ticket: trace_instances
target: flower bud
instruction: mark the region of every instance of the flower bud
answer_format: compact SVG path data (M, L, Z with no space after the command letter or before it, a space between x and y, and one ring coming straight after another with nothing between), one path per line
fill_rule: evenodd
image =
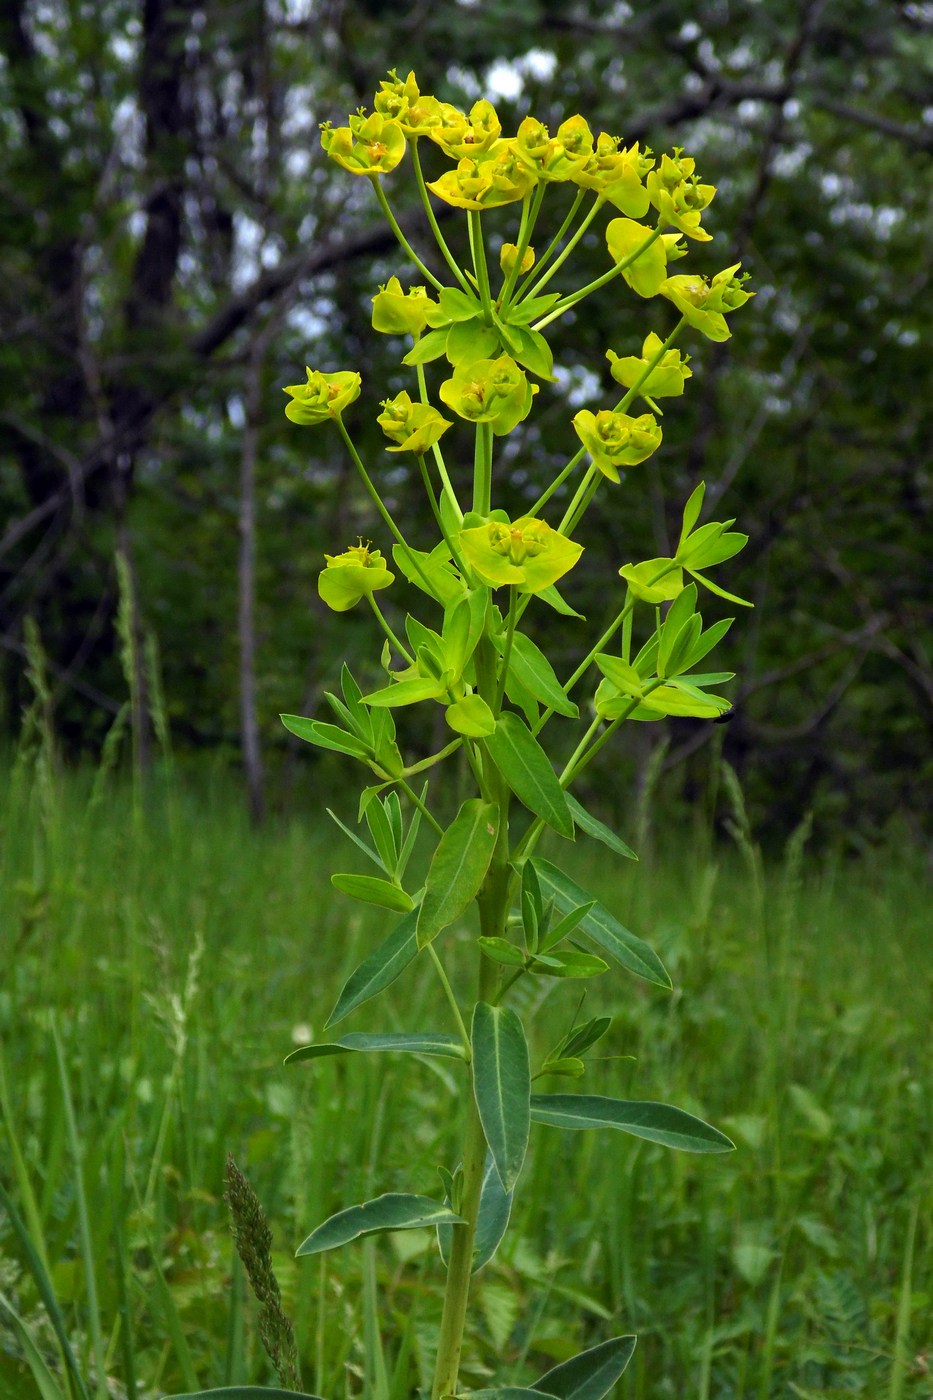
M510 276L515 266L518 253L518 246L512 243L504 243L500 251L500 267L506 276ZM530 271L535 262L536 255L533 247L527 247L518 266L518 274L522 275Z

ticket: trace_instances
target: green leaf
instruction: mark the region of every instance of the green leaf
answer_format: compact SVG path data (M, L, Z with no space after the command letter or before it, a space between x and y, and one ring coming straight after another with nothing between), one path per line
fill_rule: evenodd
M282 714L280 718L285 727L298 738L327 749L359 758L368 758L370 753L369 747L355 735L348 733L335 725L290 714Z
M499 335L495 328L485 326L480 318L457 323L451 327L447 337L445 352L450 363L455 367L494 357L499 347Z
M625 1370L634 1352L637 1340L635 1335L616 1337L598 1345L555 1367L535 1382L535 1388L554 1395L560 1400L604 1400Z
M574 979L586 978L598 975L608 970L608 964L597 956L573 949L568 949L557 953L537 954L530 969L533 974Z
M567 603L559 592L556 586L552 584L547 588L536 590L536 596L562 615L576 618L581 620L585 620L584 616L576 611Z
M348 1208L334 1215L315 1229L296 1250L296 1258L332 1250L365 1235L418 1228L431 1228L441 1223L463 1224L462 1218L449 1208L434 1200L423 1196L394 1193L387 1193L366 1203Z
M658 956L650 946L627 929L598 902L580 921L579 930L630 971L652 983L670 989L672 983ZM553 898L559 907L566 910L577 908L593 899L586 891L550 862L535 857L534 863L545 896Z
M463 803L456 817L440 840L431 861L417 924L417 939L419 948L425 946L462 914L471 903L482 885L495 847L498 829L498 808L475 797Z
M534 319L545 314L560 298L561 293L547 293L537 297L524 299L519 303L509 307L506 316L507 323L514 326L528 325Z
M526 946L533 951L537 950L539 943L539 935L545 923L545 912L538 879L532 861L525 861L521 873L521 899L522 922Z
M394 563L409 582L436 599L445 609L454 604L465 595L466 590L449 565L446 544L442 543L429 553L396 544L392 551Z
M491 1154L487 1153L479 1203L476 1229L474 1239L472 1272L476 1272L489 1262L496 1252L508 1226L512 1202L512 1192L503 1189ZM437 1231L439 1251L446 1266L449 1262L453 1228L449 1225L439 1225Z
M464 1046L459 1038L448 1034L431 1032L400 1032L396 1033L350 1033L332 1042L302 1046L290 1053L284 1060L284 1064L348 1053L401 1052L448 1058L465 1059Z
M331 875L331 883L337 889L355 899L389 909L395 912L406 913L412 910L414 906L413 901L406 891L394 883L370 876L348 873Z
M471 294L452 287L445 287L440 292L438 300L441 310L446 318L451 322L469 321L482 313L482 306L478 299Z
M694 568L690 567L686 570L705 587L717 596L731 603L745 607L754 607L753 603L725 590Z
M463 1400L555 1400L555 1397L551 1397L539 1390L514 1386L503 1386L505 1387L488 1388L466 1392Z
M505 712L498 719L495 732L484 741L490 754L509 786L523 804L564 837L573 838L573 821L562 789L544 750L519 717L511 712Z
M553 382L555 378L553 371L553 353L545 337L539 332L523 327L513 328L512 334L519 342L517 349L512 352L514 358L538 377Z
M514 632L509 664L509 671L529 693L546 706L558 713L573 718L578 717L579 711L578 706L570 700L560 683L548 659L532 640L523 633ZM505 635L499 635L494 640L500 654L505 651Z
M709 628L702 632L682 664L688 670L711 651L726 634L730 629L735 619L731 618L726 618L715 623Z
M570 793L566 793L566 800L576 826L617 853L629 859L638 860L636 853L629 847L604 824L585 810L582 806Z
M347 980L326 1023L325 1028L340 1021L360 1005L375 996L391 984L418 954L416 930L418 914L413 910L396 927L384 942L360 964Z
M559 1053L563 1057L574 1057L582 1054L605 1036L611 1026L611 1017L594 1017L581 1026L570 1032L561 1044Z
M381 869L388 874L389 870L379 855L335 814L332 809L326 808L327 814L359 849Z
M366 812L366 821L382 861L384 869L392 876L396 873L401 840L397 838L389 817L389 808L378 798L369 803Z
M402 359L401 363L412 366L424 364L436 360L444 354L449 329L445 328L432 330L420 337Z
M494 1007L480 1000L475 1006L471 1030L474 1093L481 1123L504 1190L509 1191L514 1187L525 1157L529 1132L530 1071L528 1049L523 1026L517 1014L509 1007Z
M58 1382L46 1363L30 1331L1 1292L0 1295L0 1316L5 1315L31 1372L40 1400L67 1400L67 1392Z
M471 694L462 697L445 709L445 719L450 728L457 733L473 738L485 738L495 731L496 721L493 712L485 700L478 694Z
M572 1130L595 1128L612 1128L671 1148L700 1153L734 1151L734 1143L718 1130L692 1115L669 1105L647 1101L625 1101L594 1095L537 1095L531 1097L531 1117L533 1121Z
M705 494L706 486L705 482L700 482L689 498L684 509L682 521L682 529L678 546L678 554L682 548L685 541L693 529L699 516Z
M189 1393L172 1397L165 1396L163 1400L321 1400L321 1398L310 1394L273 1387L243 1386L230 1386Z
M443 683L433 678L415 678L394 682L390 686L383 688L364 697L365 703L371 706L393 708L414 704L427 699L436 699L444 695L446 688Z
M495 936L482 936L477 939L477 943L485 954L494 961L504 966L524 966L526 958L520 947L504 938Z

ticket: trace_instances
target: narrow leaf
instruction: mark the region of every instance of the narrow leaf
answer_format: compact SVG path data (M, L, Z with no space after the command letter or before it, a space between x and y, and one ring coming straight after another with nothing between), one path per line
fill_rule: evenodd
M364 697L364 702L369 706L394 708L417 703L423 700L439 698L445 694L445 686L435 678L416 677L394 683Z
M471 1032L474 1092L482 1126L504 1190L509 1191L513 1188L522 1167L527 1147L529 1127L530 1071L528 1049L523 1026L515 1012L507 1007L493 1007L482 1001L475 1006Z
M525 962L525 955L518 946L504 938L493 936L484 936L477 939L478 944L486 955L499 964L510 966L523 966Z
M463 1224L462 1218L449 1208L428 1197L395 1193L387 1193L371 1201L340 1211L317 1227L302 1243L296 1251L296 1257L302 1257L334 1249L364 1235L418 1228L430 1228L442 1223Z
M340 1021L360 1005L375 996L391 984L417 955L418 949L416 933L417 913L413 911L400 922L384 942L358 966L348 979L324 1028Z
M509 667L521 685L538 700L556 712L575 719L579 713L577 705L568 698L546 656L525 633L514 632ZM497 649L503 652L505 645L505 636L495 638Z
M310 1394L277 1388L252 1386L230 1386L178 1395L173 1397L166 1396L163 1400L321 1400L321 1398Z
M464 1047L459 1038L444 1033L426 1032L402 1032L398 1033L350 1033L334 1041L303 1046L290 1053L284 1060L284 1064L354 1052L362 1053L381 1052L404 1052L449 1058L465 1059Z
M566 793L566 800L576 826L617 853L629 859L638 860L636 853L619 838L613 831L592 815L569 793Z
M555 1397L548 1396L546 1392L535 1389L512 1386L504 1386L502 1387L490 1388L471 1391L466 1393L466 1400L555 1400Z
M599 902L580 921L578 930L630 971L650 982L668 989L672 987L671 980L658 956L649 945L626 928ZM545 896L553 898L561 909L571 910L591 901L592 896L551 863L535 857L535 866Z
M511 712L505 712L499 717L495 732L484 741L493 759L509 786L522 803L560 834L573 839L573 822L564 794L545 751L519 717Z
M417 943L422 948L459 917L470 904L482 885L495 847L498 827L498 808L475 797L464 802L453 822L441 838L431 862L417 923Z
M512 1201L512 1191L506 1192L502 1186L491 1154L487 1154L481 1190L474 1243L472 1271L476 1272L489 1262L496 1252L508 1226ZM440 1225L437 1230L439 1251L446 1265L449 1260L453 1227L449 1225Z
M562 1400L602 1400L611 1390L625 1370L634 1352L637 1340L635 1335L626 1335L606 1341L553 1368L535 1383L535 1388L552 1394Z
M573 1130L592 1128L613 1128L656 1143L681 1150L702 1153L734 1151L734 1144L723 1133L687 1112L668 1105L647 1101L625 1101L594 1095L538 1095L531 1098L531 1117L533 1121Z
M348 873L338 873L331 876L331 883L337 889L355 899L389 909L395 912L406 913L412 910L414 906L410 895L394 883L371 876Z
M360 758L368 758L370 751L368 745L354 735L342 730L338 726L293 715L284 714L279 716L287 729L301 739L321 747Z

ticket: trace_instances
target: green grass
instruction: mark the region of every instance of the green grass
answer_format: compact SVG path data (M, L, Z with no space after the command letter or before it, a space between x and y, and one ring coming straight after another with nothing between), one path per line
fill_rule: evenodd
M23 765L4 785L0 863L1 1174L51 1282L91 1400L108 1394L104 1373L135 1400L196 1386L273 1381L230 1241L222 1195L224 1156L231 1150L259 1193L275 1230L275 1260L286 1306L298 1324L305 1388L326 1396L402 1400L427 1380L441 1279L432 1239L417 1233L296 1262L293 1248L330 1212L387 1189L440 1193L437 1165L454 1166L456 1070L445 1061L348 1058L281 1067L292 1046L319 1034L344 978L394 919L337 897L327 875L346 866L348 843L324 828L319 793L305 793L306 815L250 831L236 786L210 772L156 794L142 813L120 781L52 775ZM676 982L671 995L616 972L588 984L586 1013L615 1017L586 1091L674 1102L730 1131L740 1150L723 1158L693 1158L614 1135L535 1128L506 1243L478 1281L465 1382L527 1381L573 1351L621 1331L639 1332L637 1354L618 1389L623 1400L768 1400L774 1397L928 1400L933 1282L929 893L920 856L904 849L855 863L790 857L763 870L735 797L737 843L715 849L702 835L635 867L590 846L571 853L574 872L659 950ZM429 963L419 959L393 989L357 1013L342 1029L449 1028L450 1015ZM63 1354L16 1234L0 1216L0 1287L53 1376L63 1375ZM580 987L527 980L517 991L539 1053L557 1041L575 1014ZM0 1308L0 1394L14 1400L39 1395L22 1332ZM471 976L470 934L461 933L463 978Z

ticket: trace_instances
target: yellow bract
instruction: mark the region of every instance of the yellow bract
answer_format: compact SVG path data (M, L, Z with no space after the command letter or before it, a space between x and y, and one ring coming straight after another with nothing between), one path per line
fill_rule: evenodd
M285 411L288 418L301 425L315 425L330 419L339 418L345 408L360 395L361 375L356 372L345 372L323 373L306 367L307 384L288 386L283 390L292 398Z
M667 278L658 290L673 302L687 319L690 324L714 341L724 341L732 336L725 320L725 315L744 305L754 294L745 291L743 285L747 274L742 277L735 276L741 264L735 264L715 275L711 282L699 276L684 275Z
M394 580L394 575L388 571L379 550L371 550L361 542L349 548L343 554L336 556L325 555L327 565L318 578L318 591L322 599L332 610L340 612L350 609L365 596L389 586Z
M462 530L458 537L460 549L467 563L482 583L492 587L515 585L520 593L537 593L550 586L572 568L583 552L583 547L558 532L536 517L522 517L512 523L492 519L486 524Z
M372 298L373 304L372 324L374 329L383 333L419 335L427 325L439 324L442 318L437 302L429 296L424 286L413 286L404 294L398 277L391 277L385 286L380 286L378 293Z
M533 395L539 386L529 383L524 372L511 357L504 355L495 360L482 359L457 367L451 378L441 384L439 394L442 400L460 416L474 423L488 422L497 436L510 432L529 413Z
M522 199L534 183L531 176L518 160L511 141L496 141L489 149L459 160L456 170L448 171L437 180L428 184L428 188L446 202L456 207L474 210L496 207Z
M352 173L374 177L392 170L398 165L405 153L406 147L405 135L399 122L376 112L366 116L361 112L349 118L349 126L336 128L326 124L322 128L321 139L323 148L330 157Z
M573 420L574 428L599 470L613 482L620 481L619 469L637 465L653 453L661 443L662 432L653 415L645 414L635 418L623 413L605 410L595 414L588 410L580 410Z
M409 394L403 391L392 400L385 400L382 404L383 412L377 419L384 432L396 445L386 448L390 451L410 451L419 455L427 451L453 424L430 405L413 402Z
M640 385L639 394L653 398L682 395L685 379L693 375L688 366L689 356L683 355L674 348L664 354L645 381ZM653 331L646 338L643 344L641 358L633 356L621 358L611 350L607 351L613 378L627 388L634 387L662 347L662 341Z

